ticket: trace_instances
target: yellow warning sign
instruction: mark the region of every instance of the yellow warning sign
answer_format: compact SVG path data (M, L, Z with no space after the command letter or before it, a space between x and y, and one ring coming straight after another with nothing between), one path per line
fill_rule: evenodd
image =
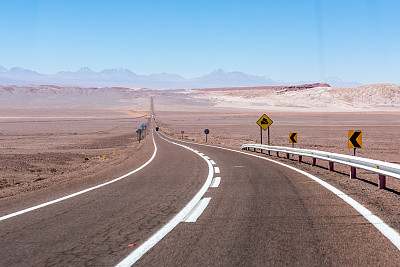
M348 137L348 147L351 148L361 148L362 146L362 131L351 131L350 129Z
M289 143L297 143L297 133L293 132L289 133Z
M265 131L273 122L267 115L263 114L259 120L257 122L258 125Z

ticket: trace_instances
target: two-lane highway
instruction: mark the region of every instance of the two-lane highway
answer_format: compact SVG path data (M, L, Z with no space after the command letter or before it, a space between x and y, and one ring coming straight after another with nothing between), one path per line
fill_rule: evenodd
M244 266L293 265L311 266L332 265L373 265L398 266L400 255L398 248L383 235L358 212L336 195L305 175L275 163L243 153L197 144L184 143L155 134L157 153L152 161L144 168L123 179L77 196L42 208L0 221L0 266L114 266L146 246L150 249L135 261L137 266ZM165 233L165 228L207 184L211 173L212 177L211 185L194 209L156 242L148 242L161 231ZM182 143L185 147L173 143Z
M166 223L190 201L204 183L208 174L208 167L205 161L191 151L167 142L155 136L157 147L157 153L152 161L143 169L123 179L77 196L56 203L42 208L0 221L0 266L112 266L118 263L134 249L140 245ZM7 206L2 208L7 211ZM30 207L27 202L26 208Z
M372 265L397 266L400 261L400 251L357 211L337 196L308 177L278 164L245 154L202 145L185 144L198 150L211 158L220 169L220 173L214 175L222 178L218 187L210 187L204 198L212 198L203 213L195 223L181 223L137 262L137 266L265 266L294 265L301 266L346 265L371 266Z

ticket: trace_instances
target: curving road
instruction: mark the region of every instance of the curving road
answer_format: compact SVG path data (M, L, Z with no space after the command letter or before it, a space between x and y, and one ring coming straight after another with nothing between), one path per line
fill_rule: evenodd
M140 171L124 179L69 199L1 221L0 222L0 266L112 266L116 264L134 249L133 244L139 245L182 209L204 183L208 170L206 162L190 151L156 138L157 154L152 162ZM15 209L11 206L1 208L6 211ZM31 207L30 203L25 203L26 207ZM128 168L125 173L133 170Z
M190 146L200 151L214 160L220 171L221 182L217 188L210 188L204 197L211 199L207 208L196 223L181 223L152 249L139 260L135 266L270 266L285 265L310 266L333 265L350 265L369 266L374 265L397 266L400 261L400 251L359 213L338 197L311 179L297 172L271 162L244 154L201 145L191 144Z
M216 171L215 176L221 177L218 187L210 187L204 196L209 202L204 211L194 222L181 222L136 262L135 266L244 266L293 265L311 266L332 265L374 265L397 266L400 261L400 251L360 214L335 195L305 176L279 165L248 155L195 144L184 144L199 151L212 160ZM207 162L192 151L168 142L156 134L157 153L153 161L143 169L122 180L46 207L0 221L0 266L114 266L134 251L168 222L188 203L204 184L209 172Z

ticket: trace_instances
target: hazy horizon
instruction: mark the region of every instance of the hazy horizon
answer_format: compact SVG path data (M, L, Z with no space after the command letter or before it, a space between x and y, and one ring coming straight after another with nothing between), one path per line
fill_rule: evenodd
M337 76L346 81L355 81L366 84L379 83L400 83L397 64L400 60L400 55L397 50L400 44L400 19L398 13L400 1L342 1L329 2L320 0L310 1L265 1L257 0L249 2L235 1L192 2L184 1L84 1L14 1L6 0L1 2L2 14L0 20L5 27L1 28L2 41L0 45L1 65L8 69L17 66L46 74L54 74L61 70L74 71L86 66L97 72L104 69L125 68L139 74L164 73L178 74L188 79L201 76L221 68L227 72L237 71L284 81L318 81Z
M53 74L45 74L39 73L34 70L26 69L19 67L14 67L8 70L0 65L0 84L5 85L38 85L49 84L61 86L87 86L104 87L108 86L137 87L157 89L181 89L206 88L215 87L219 88L224 87L243 87L266 86L287 86L304 84L327 83L331 86L336 87L352 87L364 85L356 81L345 81L337 77L329 77L324 80L280 81L272 79L268 77L258 76L237 71L229 72L219 69L207 74L198 77L190 78L186 78L178 74L164 73L155 73L144 75L138 74L128 69L119 68L115 69L104 69L98 72L87 67L83 67L75 71L65 71L63 70Z

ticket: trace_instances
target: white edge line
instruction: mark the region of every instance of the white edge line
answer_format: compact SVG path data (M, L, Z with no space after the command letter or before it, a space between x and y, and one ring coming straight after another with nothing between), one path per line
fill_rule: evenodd
M154 138L154 134L153 132L153 137L154 151L152 156L148 161L138 168L128 173L117 178L90 188L85 189L66 196L47 202L28 208L19 211L0 217L0 221L8 219L28 212L57 203L58 202L74 197L99 188L115 182L125 178L139 171L145 167L155 158L157 151L157 147Z
M119 263L115 266L120 267L131 266L164 237L183 220L183 219L194 207L200 200L201 198L206 192L212 180L214 174L212 164L202 155L198 152L194 152L206 161L209 169L209 172L205 183L187 205L165 225L158 231L141 245L133 251L124 259ZM184 147L184 145L170 141L164 138L159 135L160 138L166 141L176 145Z
M193 211L190 215L191 216L188 216L186 220L184 218L184 222L196 222L199 217L204 211L209 203L211 199L211 197L207 197L209 198L204 198L200 200L199 205L196 206Z
M193 208L182 220L182 222L184 222L191 216L194 211L195 213L195 211L200 204L201 203L201 199Z
M210 187L211 187L215 188L219 186L221 179L221 177L215 177L213 180L213 181Z
M255 157L275 163L293 170L302 174L312 179L320 184L324 187L332 192L343 200L357 211L373 225L377 229L396 246L399 251L400 249L400 234L395 230L385 223L385 222L362 205L335 187L320 179L315 176L304 171L291 166L284 163L260 156L232 149L209 145L194 143L192 144L211 147L230 151L238 153L244 154ZM189 141L185 143L190 143Z

